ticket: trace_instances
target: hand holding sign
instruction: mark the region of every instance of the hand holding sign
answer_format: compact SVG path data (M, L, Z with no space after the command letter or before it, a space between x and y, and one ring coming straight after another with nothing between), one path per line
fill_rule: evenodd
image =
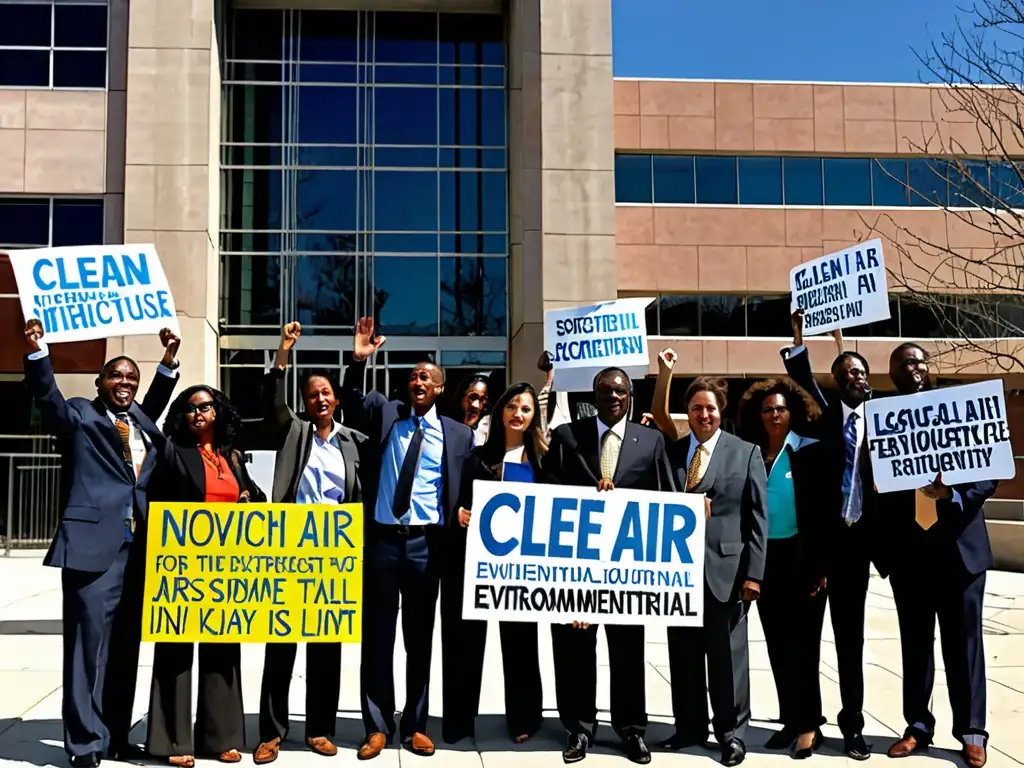
M458 514L458 521L461 526L465 528L469 525L471 518L472 514L471 510L468 510L460 506Z
M743 585L742 594L742 599L749 602L757 600L760 594L760 586L756 581L746 580Z
M942 475L940 471L934 482L920 489L924 495L933 500L948 500L952 499L952 490L947 486L942 483Z
M40 351L40 341L44 332L40 320L32 319L27 322L24 333L26 341L30 349L30 353L34 353Z
M386 341L386 336L374 336L374 321L372 317L362 317L357 322L353 350L353 357L360 361L367 359L375 353Z
M804 308L799 308L792 313L791 321L793 332L793 347L799 347L803 346L803 326Z

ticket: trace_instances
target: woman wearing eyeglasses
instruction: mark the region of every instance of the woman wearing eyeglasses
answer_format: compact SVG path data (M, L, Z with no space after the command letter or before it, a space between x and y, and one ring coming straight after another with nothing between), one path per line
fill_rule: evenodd
M226 763L240 762L245 740L240 671L240 646L236 643L199 643L198 705L194 727L191 719L193 643L160 642L155 647L146 749L151 756L165 758L178 768L193 768L196 755L215 758ZM267 500L265 496L248 475L242 455L233 447L243 428L239 414L222 393L207 386L194 386L181 393L170 405L163 430L169 442L150 493L151 500L212 503Z

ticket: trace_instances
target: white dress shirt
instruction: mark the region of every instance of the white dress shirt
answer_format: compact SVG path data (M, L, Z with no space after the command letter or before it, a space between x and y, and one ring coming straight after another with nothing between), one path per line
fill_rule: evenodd
M343 425L335 423L327 440L324 440L314 431L310 454L299 483L296 496L297 504L342 504L345 500L346 470L343 454L338 446L333 441Z
M700 443L697 439L695 433L691 430L691 434L694 438L690 443L688 450L686 461L686 469L688 470L694 455L699 445L703 445L707 455L704 460L709 462L721 435L721 429L718 429L705 443ZM704 468L706 472L706 464Z

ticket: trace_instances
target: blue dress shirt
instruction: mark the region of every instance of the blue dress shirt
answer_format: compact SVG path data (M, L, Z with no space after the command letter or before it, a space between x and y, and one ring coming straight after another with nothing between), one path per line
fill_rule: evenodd
M410 509L397 520L392 511L393 500L402 464L416 428L415 421L412 416L405 420L396 422L392 428L382 462L379 485L374 517L376 522L387 525L429 525L442 523L443 514L441 504L444 437L442 426L435 407L420 419L424 436L418 468L412 486Z
M299 482L296 497L297 504L342 504L345 500L346 470L343 454L335 442L335 438L341 428L341 424L335 424L326 442L314 432L310 455Z

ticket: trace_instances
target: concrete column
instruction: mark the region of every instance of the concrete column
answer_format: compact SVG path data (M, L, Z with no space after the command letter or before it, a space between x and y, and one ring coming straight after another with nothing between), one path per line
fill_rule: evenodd
M612 299L617 296L615 236L612 43L610 0L512 0L510 4L510 130L511 342L510 380L540 380L535 364L543 348L543 310Z
M180 355L182 384L218 383L218 292L220 81L219 55L214 4L211 0L132 0L130 7L126 117L124 243L154 242L174 295L183 342ZM124 337L119 346L142 364L144 380L163 353L157 340L151 337ZM108 352L112 355L118 352L118 340L112 340Z

